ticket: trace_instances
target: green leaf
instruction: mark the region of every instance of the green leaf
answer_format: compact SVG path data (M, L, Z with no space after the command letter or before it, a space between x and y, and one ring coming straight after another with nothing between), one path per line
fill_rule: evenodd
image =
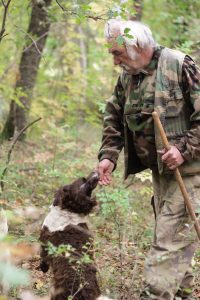
M133 35L127 34L125 34L126 37L130 39L134 38L133 37Z
M129 33L131 29L129 28L125 28L124 30L124 34L125 34Z
M104 45L106 48L111 48L111 44L107 43Z
M121 35L119 35L116 39L116 41L118 45L122 46L124 42L124 37Z
M81 5L81 6L84 11L89 10L91 10L91 6L86 4L85 4Z
M104 113L105 113L106 103L99 102L98 105L99 112Z
M109 19L113 18L114 14L114 13L110 8L107 13L107 15Z
M19 107L24 108L25 108L22 102L20 101L18 96L17 95L13 95L12 99Z
M116 11L115 12L114 10L113 15L115 18L119 16L120 16L120 12Z
M191 288L184 288L183 291L189 295L192 293L193 289Z

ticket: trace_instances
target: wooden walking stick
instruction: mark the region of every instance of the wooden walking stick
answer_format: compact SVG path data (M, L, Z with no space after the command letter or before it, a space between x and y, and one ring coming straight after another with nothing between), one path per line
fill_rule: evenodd
M190 200L184 183L182 177L178 168L174 169L175 177L180 188L182 194L188 211L191 218L194 223L194 226L198 236L198 237L200 241L200 226L195 214L195 212ZM165 148L168 150L170 149L170 145L168 141L164 130L161 122L159 118L158 113L154 111L152 114L154 120L156 125L157 126L163 143Z

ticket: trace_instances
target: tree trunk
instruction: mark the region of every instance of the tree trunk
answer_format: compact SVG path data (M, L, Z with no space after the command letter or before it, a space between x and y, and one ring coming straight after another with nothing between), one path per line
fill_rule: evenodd
M16 101L12 100L10 105L10 109L8 117L4 127L2 135L3 139L7 139L13 137L15 131L20 131L27 123L28 114L30 109L31 99L33 90L35 83L39 65L46 40L49 30L50 26L50 22L48 18L47 11L48 6L50 5L52 0L46 0L42 1L32 0L32 11L28 31L26 37L27 42L22 53L21 59L19 67L19 76L16 82L15 90L15 94L22 105L17 104ZM23 135L22 139L26 137Z
M135 14L130 16L129 19L135 21L141 21L142 15L142 2L144 1L140 0L134 0L133 2L133 6Z
M81 25L79 25L77 29L77 30L79 34L79 41L78 39L80 50L80 64L84 77L84 82L82 94L83 94L83 98L82 98L84 103L86 103L86 99L87 81L87 77L86 79L87 73L87 69L88 65L87 58L87 47L85 39L85 35L86 36L83 29Z

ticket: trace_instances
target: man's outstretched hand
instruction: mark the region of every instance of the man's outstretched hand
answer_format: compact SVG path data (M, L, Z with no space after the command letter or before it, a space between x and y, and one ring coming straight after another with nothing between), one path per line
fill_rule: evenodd
M97 167L97 170L100 174L99 184L102 185L109 185L111 183L111 179L112 175L111 175L114 168L114 163L107 159L102 159L104 160L100 161Z

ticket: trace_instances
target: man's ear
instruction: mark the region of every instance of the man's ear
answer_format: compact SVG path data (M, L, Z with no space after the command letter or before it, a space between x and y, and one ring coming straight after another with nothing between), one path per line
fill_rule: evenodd
M137 44L133 46L135 52L139 54L141 53L143 49L139 46L138 41Z

